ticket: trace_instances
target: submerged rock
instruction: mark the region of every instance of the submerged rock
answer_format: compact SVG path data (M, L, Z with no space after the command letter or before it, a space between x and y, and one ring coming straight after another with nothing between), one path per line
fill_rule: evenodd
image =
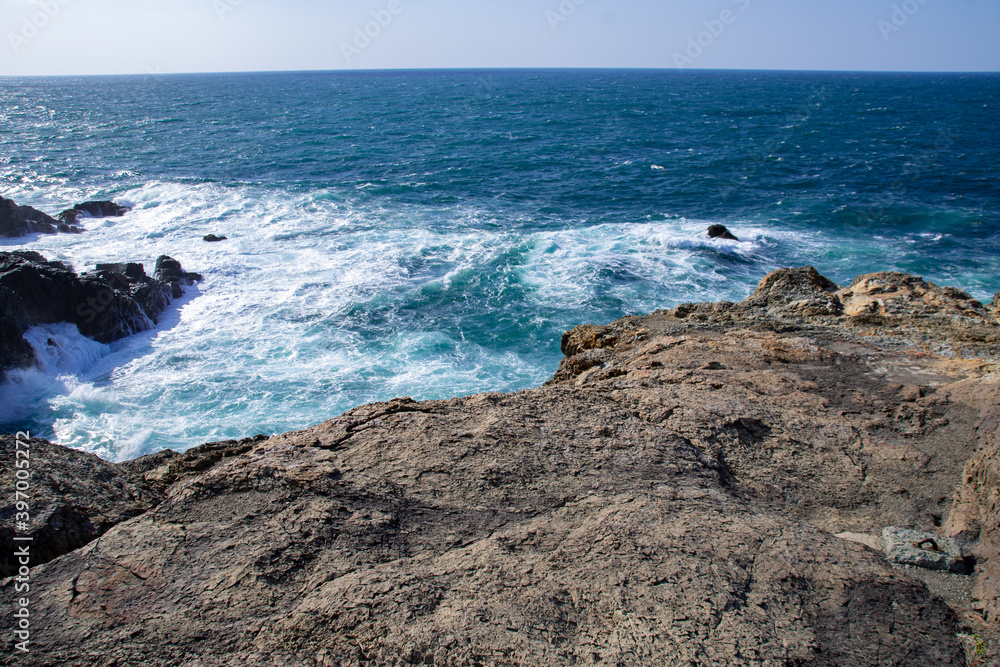
M720 238L730 240L739 241L739 239L734 235L723 225L711 225L708 229L708 234L709 238Z

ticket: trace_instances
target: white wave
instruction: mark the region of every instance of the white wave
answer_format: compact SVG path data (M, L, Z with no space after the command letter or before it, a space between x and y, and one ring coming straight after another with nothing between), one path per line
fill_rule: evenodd
M168 446L183 448L208 441L301 428L336 415L360 403L406 395L419 399L535 386L552 374L558 354L558 331L585 318L644 312L684 300L741 299L752 285L740 272L757 274L776 248L822 242L814 236L782 236L750 221L725 221L742 242L706 238L707 221L660 217L629 224L570 224L562 231L516 233L532 225L469 206L417 208L369 198L369 194L332 189L297 192L261 186L151 182L114 199L135 208L124 217L85 221L87 234L36 238L28 246L83 271L102 261L140 261L150 273L157 256L167 253L204 277L202 284L169 308L156 329L99 349L68 340L62 357L49 350L44 369L21 375L21 388L36 383L16 409L0 415L2 423L30 417L50 424L57 441L113 459L129 458ZM421 318L466 316L421 312L424 303L451 304L480 316L488 309L503 309L505 294L484 293L483 289L524 291L515 307L527 310L551 349L524 353L471 340L478 332L421 323ZM210 233L228 236L229 241L208 244L201 237ZM34 332L35 343L48 343L41 332Z

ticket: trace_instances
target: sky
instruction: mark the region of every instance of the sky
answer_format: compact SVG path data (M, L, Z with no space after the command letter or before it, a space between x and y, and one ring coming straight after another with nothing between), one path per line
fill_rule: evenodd
M1000 71L1000 0L280 0L0 0L0 75L64 75L296 70L559 67L923 71Z

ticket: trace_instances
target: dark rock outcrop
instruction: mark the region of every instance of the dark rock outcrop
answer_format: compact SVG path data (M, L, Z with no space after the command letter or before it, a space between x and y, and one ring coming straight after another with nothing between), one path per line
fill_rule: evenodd
M162 256L157 259L154 277L157 280L168 285L171 291L173 298L179 298L183 293L182 285L190 285L202 280L202 275L195 273L185 272L179 262L167 256Z
M20 206L11 200L0 197L0 236L9 237L18 237L33 233L40 233L53 234L60 231L60 222L50 216L29 206ZM74 231L68 227L65 231Z
M179 263L168 257L161 257L157 263L176 267L163 281L147 276L141 263L99 264L96 271L79 275L63 263L47 261L41 254L29 251L0 252L0 353L0 371L32 364L35 355L22 336L28 326L64 322L75 324L82 334L105 344L153 327L171 299L181 295L181 280L187 285L201 276L184 272Z
M58 219L63 222L70 225L76 225L78 220L81 215L94 218L117 217L121 217L131 210L131 208L123 206L111 201L88 201L74 206L73 208L65 210L58 215Z
M0 286L0 382L4 381L4 373L6 369L29 367L35 360L33 349L24 339L23 335L30 325L27 310L18 295L5 287Z
M730 240L739 241L739 239L734 235L723 225L720 225L711 225L707 231L709 238L720 238Z
M214 234L210 234L203 237L204 242L214 243L223 241L227 240L227 236L218 236Z
M959 630L995 641L956 596L944 598L870 548L833 536L853 531L876 540L887 525L941 534L962 469L971 456L961 504L968 509L964 539L986 545L996 527L985 516L996 509L993 455L975 449L994 442L1000 394L993 335L1000 324L960 293L900 274L872 274L842 290L809 268L775 272L742 304L701 304L574 330L563 338L566 357L552 381L537 390L417 403L407 398L360 407L317 427L278 436L207 445L179 455L160 454L116 467L134 484L163 499L156 507L32 572L32 584L45 592L32 611L47 623L32 656L52 664L182 664L193 654L206 664L404 665L630 664L807 665L964 665ZM0 615L0 630L7 631L13 619ZM955 354L958 331L965 356Z

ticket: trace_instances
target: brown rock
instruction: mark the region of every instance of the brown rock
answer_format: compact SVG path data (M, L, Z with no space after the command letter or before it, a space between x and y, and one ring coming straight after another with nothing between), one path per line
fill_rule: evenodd
M108 531L97 541L33 570L32 584L45 592L32 613L46 621L32 657L50 664L183 664L194 654L205 664L445 665L696 664L741 665L965 665L958 631L976 622L969 609L953 608L868 547L835 537L832 533L874 535L887 525L940 533L967 460L966 481L948 525L983 555L991 552L995 454L976 448L993 446L1000 393L990 339L998 325L956 292L895 273L855 281L848 295L810 268L773 273L741 304L695 304L607 325L578 327L562 339L566 357L552 381L537 390L419 403L406 399L360 407L319 426L270 438L207 445L179 456L159 455L119 467L133 482L165 498L157 507ZM873 302L885 320L876 328L846 311ZM982 355L975 359L955 354L955 332L964 332L963 349ZM0 614L0 631L9 632L11 618Z

